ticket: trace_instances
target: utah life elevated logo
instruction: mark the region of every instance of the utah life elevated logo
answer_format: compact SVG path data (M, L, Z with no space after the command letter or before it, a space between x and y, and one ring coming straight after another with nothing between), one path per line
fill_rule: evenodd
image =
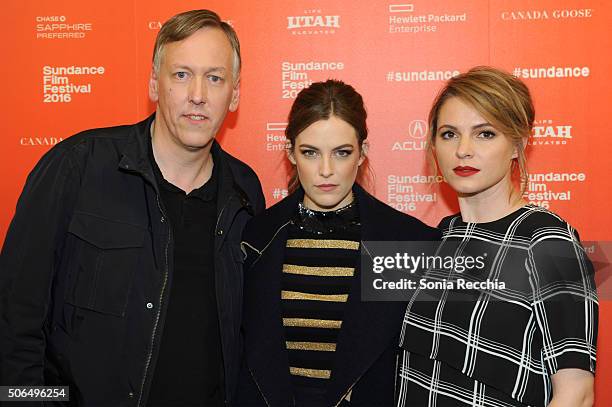
M532 133L532 137L530 137L528 145L566 145L569 141L573 139L572 134L572 130L573 126L565 124L561 125L549 119L542 119L534 122Z
M287 16L287 29L294 35L327 35L336 33L336 29L340 28L340 15L323 15L322 10L314 8L316 9L307 9L303 11L303 15L293 16Z
M428 125L426 121L418 119L411 121L408 127L408 133L411 139L400 141L395 141L391 150L394 151L400 150L405 151L420 151L425 150L426 146L426 138L428 130Z

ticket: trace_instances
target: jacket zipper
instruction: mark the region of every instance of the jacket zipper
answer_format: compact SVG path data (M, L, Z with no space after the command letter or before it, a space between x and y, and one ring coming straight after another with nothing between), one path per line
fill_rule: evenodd
M168 278L168 271L169 267L168 258L168 251L171 238L171 228L168 226L168 237L165 249L165 265L166 265L163 282L160 294L158 308L156 317L151 337L151 344L149 353L146 360L145 368L141 385L139 397L137 404L137 407L141 405L143 394L149 366L151 361L155 343L155 337L157 329L162 308L162 302ZM162 209L159 199L159 195L157 193L156 198L158 208L163 217L168 219Z
M165 248L165 262L166 266L164 276L157 313L151 337L151 343L150 350L147 356L143 378L141 384L139 398L137 403L137 407L141 405L144 389L151 360L154 348L156 333L162 308L162 302L168 278L168 270L169 266L168 259L168 251L171 238L171 230L169 227L168 232L168 239ZM215 229L217 232L221 217L225 209L233 197L232 195L223 207L217 218ZM157 193L156 198L158 208L163 217L167 219L167 218L161 206L159 199L159 195Z
M345 392L334 406L334 407L338 407L342 402L344 400L345 400L348 395L352 390L355 385L361 378L363 374L362 374L350 385L346 392Z
M231 200L233 199L234 195L232 195L225 203L220 212L217 218L215 228L215 233L218 233L220 220L223 213L226 208Z
M217 218L215 228L215 233L218 233L219 224L223 213L232 200L233 199L237 197L236 193L232 194L234 195L231 195L222 208ZM247 208L243 205L241 205L235 212L233 216L228 224L228 228L230 228L239 212L240 212L240 210Z
M251 369L248 369L251 376L261 395L265 402L268 407L270 407L271 406L267 399L266 398L252 372Z

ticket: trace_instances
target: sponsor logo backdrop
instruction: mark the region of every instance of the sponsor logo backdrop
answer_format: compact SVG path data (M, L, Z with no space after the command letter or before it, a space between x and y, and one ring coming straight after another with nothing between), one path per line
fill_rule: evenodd
M605 1L571 0L504 0L376 1L365 3L343 0L241 2L184 0L176 2L157 0L110 1L98 8L77 0L32 1L7 0L0 27L2 63L3 93L0 103L4 118L0 122L2 209L0 213L0 234L4 236L28 172L42 155L55 144L81 130L139 121L155 109L146 96L153 42L162 22L179 11L205 7L215 10L238 30L243 52L242 99L238 112L231 115L218 138L226 149L251 165L260 176L269 206L286 196L287 167L283 150L287 112L298 91L315 81L336 77L353 85L364 96L369 114L372 179L368 188L380 199L435 226L441 217L458 210L453 193L437 178L428 173L424 152L428 107L444 80L473 66L485 64L501 67L524 79L533 92L538 116L528 155L530 175L528 200L556 211L580 230L583 240L612 240L609 177L610 146L607 125L610 114L612 40L607 23L612 19L612 5ZM596 395L597 406L612 405L612 391L603 387L612 380L612 305L602 300Z

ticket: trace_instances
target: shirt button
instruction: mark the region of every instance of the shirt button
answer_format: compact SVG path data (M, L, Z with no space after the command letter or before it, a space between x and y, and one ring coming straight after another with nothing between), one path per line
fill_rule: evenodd
M223 230L221 229L217 231L217 235L219 235L219 236L223 235Z
M134 397L134 393L133 392L129 392L128 395L129 398L133 398Z
M162 222L160 223L164 223L165 221L165 217L162 216L160 221Z
M152 309L153 307L153 303L149 302L146 304L147 309Z

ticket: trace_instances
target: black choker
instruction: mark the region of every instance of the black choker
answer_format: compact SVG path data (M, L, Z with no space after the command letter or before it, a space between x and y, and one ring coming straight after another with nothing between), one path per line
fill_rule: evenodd
M298 205L298 212L294 223L298 228L308 232L320 235L340 231L358 231L360 226L358 206L355 199L353 202L341 208L330 211L317 211L307 208L301 201Z

